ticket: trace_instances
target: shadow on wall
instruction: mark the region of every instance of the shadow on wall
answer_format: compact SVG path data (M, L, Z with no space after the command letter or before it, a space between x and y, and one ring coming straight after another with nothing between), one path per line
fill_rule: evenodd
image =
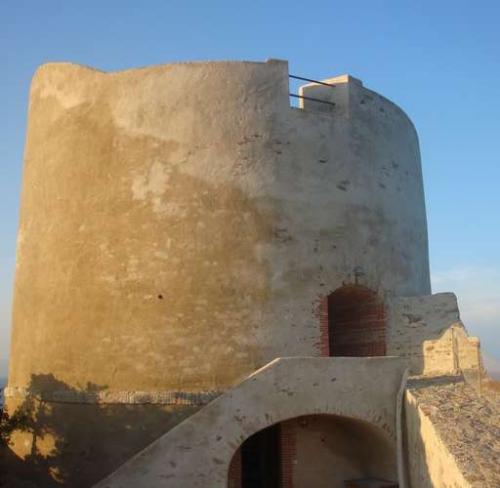
M107 387L89 383L85 388L74 388L49 375L33 375L28 389L31 395L9 405L10 415L3 423L3 442L0 463L0 487L53 487L66 486L77 488L90 487L135 454L199 408L195 406L181 407L169 405L135 404L108 404L98 403L98 394ZM86 403L62 403L43 400L42 391L59 392L75 397L85 397Z

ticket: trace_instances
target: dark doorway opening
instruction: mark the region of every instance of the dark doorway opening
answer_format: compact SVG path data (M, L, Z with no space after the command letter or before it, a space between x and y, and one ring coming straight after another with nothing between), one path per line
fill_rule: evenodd
M241 473L241 488L279 488L281 483L280 454L280 426L277 424L258 432L247 439L241 446Z
M376 356L385 356L386 352L385 323L385 313L383 303L375 292L365 287L354 285L341 287L328 296L328 332L330 356L349 356L353 357Z

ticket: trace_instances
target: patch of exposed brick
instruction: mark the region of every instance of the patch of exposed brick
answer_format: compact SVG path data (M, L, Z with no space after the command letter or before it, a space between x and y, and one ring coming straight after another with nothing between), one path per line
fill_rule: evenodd
M296 435L294 421L284 421L280 425L280 434L281 440L280 444L281 456L281 488L293 488L293 474L295 462L297 454L296 441Z
M325 357L330 356L329 341L329 334L328 311L328 296L323 296L318 299L317 303L316 312L316 316L319 322L320 332L319 342L317 344L318 351L320 356Z

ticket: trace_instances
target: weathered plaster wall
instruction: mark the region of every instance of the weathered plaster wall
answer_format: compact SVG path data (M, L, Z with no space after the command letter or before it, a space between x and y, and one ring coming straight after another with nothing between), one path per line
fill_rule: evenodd
M322 113L288 107L287 63L271 60L266 63L203 63L168 65L108 74L75 65L53 63L39 68L32 85L18 249L10 387L28 386L31 373L50 373L72 386L90 381L109 390L216 390L227 387L278 355L316 354L319 325L313 309L318 296L354 279L355 268L361 281L384 294L415 294L429 291L425 217L417 138L410 121L396 106L356 83L348 90L349 113Z
M350 242L351 247L342 248L346 262L354 258L353 266L359 266L369 287L388 291L392 294L403 296L428 294L430 290L426 217L423 190L418 137L412 122L402 110L388 99L364 87L361 81L348 75L323 80L334 88L316 84L305 85L301 90L302 95L336 103L332 106L308 100L301 100L304 112L322 113L347 122L341 125L349 141L347 151L340 157L346 164L339 165L332 174L336 189L347 193L346 200L354 206L346 212L333 210L333 215L347 227L352 227L354 239ZM334 157L345 149L339 145ZM371 254L372 248L378 249L375 257ZM403 214L410 218L405 222ZM327 178L325 183L330 184L331 180ZM375 262L364 261L375 258ZM387 286L387 278L392 283ZM371 215L365 214L368 208ZM357 247L362 241L364 246ZM407 280L411 276L411 285Z
M345 488L344 480L372 477L397 481L397 474L395 450L394 443L379 430L366 423L354 421L346 418L330 416L309 416L293 420L293 424L296 440L296 458L293 467L293 488L307 487L324 488Z
M199 487L226 488L230 461L242 442L254 433L278 422L306 415L323 414L350 418L367 425L365 431L376 431L379 439L384 439L381 450L385 454L392 454L393 460L387 459L377 469L384 470L393 468L396 461L396 397L401 384L405 366L400 358L283 358L274 361L184 421L96 486L100 488L156 487L195 488ZM366 453L361 449L358 456L366 462Z
M425 213L417 136L411 123L400 109L347 76L337 84L339 109L321 113L315 106L289 107L287 63L279 61L262 63L236 62L173 64L108 74L73 64L44 64L34 76L31 92L18 243L9 388L11 406L20 403L40 376L52 375L54 381L43 385L45 402L82 402L82 408L104 398L110 403L150 403L196 407L199 398L211 398L278 356L320 355L320 322L317 315L318 299L344 284L357 282L378 291L381 296L426 294L429 290ZM74 426L79 415L74 405Z

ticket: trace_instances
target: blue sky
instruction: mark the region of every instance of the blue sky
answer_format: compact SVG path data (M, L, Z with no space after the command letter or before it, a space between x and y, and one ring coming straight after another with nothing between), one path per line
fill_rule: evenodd
M289 60L291 73L319 79L345 73L361 78L366 86L379 92L396 102L410 115L419 132L425 183L434 291L455 291L459 296L464 321L471 333L479 335L486 351L500 358L500 153L498 146L500 139L500 2L455 0L341 1L229 1L109 0L105 1L3 0L0 5L0 103L3 115L0 120L0 362L8 356L11 298L23 149L30 78L38 65L48 61L72 61L105 70L114 70L172 61L233 59L264 60L269 57Z

